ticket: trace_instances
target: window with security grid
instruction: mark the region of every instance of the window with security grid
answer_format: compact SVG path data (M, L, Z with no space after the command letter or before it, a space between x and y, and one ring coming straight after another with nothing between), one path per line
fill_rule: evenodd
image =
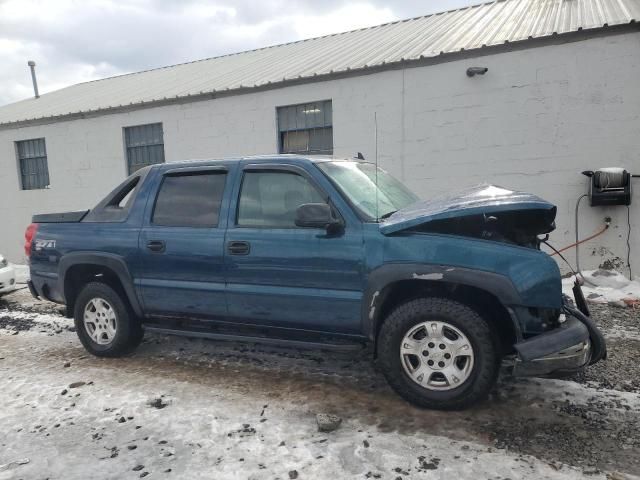
M332 106L331 100L326 100L302 104L278 107L277 112L279 139L279 147L280 153L314 154L325 154L329 155L333 153Z
M49 177L45 138L25 140L16 142L16 150L18 159L21 178L21 186L22 190L44 189L49 187L50 182Z
M124 133L127 159L128 173L131 174L146 166L165 162L164 149L163 132L162 123L133 126L124 128Z

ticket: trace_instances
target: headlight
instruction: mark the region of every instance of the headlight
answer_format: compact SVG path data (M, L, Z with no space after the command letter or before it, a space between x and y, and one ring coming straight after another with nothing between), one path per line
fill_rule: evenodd
M8 262L7 259L0 255L0 268L3 268L8 266Z

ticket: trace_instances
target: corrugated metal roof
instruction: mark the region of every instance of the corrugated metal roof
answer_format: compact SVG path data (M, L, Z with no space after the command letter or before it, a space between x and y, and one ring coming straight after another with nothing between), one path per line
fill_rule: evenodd
M0 125L8 123L77 114L218 92L243 90L297 80L381 66L451 53L583 30L633 23L640 18L640 0L500 0L464 8L342 33L182 64L78 84L31 99L0 107Z

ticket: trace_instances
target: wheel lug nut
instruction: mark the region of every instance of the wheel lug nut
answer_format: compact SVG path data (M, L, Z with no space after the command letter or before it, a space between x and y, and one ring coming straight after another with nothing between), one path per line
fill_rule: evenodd
M430 353L426 350L425 350L422 352L423 356L428 356L429 354Z
M431 360L430 360L427 362L429 366L433 366L434 362Z
M433 344L435 343L429 342L428 345L429 348L434 348L435 345Z
M444 356L444 358L449 359L451 358L451 355L449 353L445 353Z
M438 366L441 367L441 368L445 366L445 363L441 361L439 363L438 361Z
M445 349L445 345L444 344L440 344L439 347L439 348L443 350Z

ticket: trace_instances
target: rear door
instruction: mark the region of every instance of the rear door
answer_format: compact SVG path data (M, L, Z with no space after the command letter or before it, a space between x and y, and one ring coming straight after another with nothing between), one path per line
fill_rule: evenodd
M139 242L142 262L142 275L138 282L146 310L150 314L223 318L227 312L225 293L224 254L224 230L228 205L224 193L230 178L229 172L230 164L211 167L198 167L176 168L161 173L155 198L149 198Z
M244 162L233 196L226 240L226 259L228 266L227 298L230 316L238 321L256 324L337 333L360 333L364 262L362 226L345 207L341 199L329 200L329 183L318 170L317 176L299 166L282 164L253 164ZM296 227L294 220L296 208L305 203L316 203L329 201L336 214L345 220L345 230L329 235L325 229Z

